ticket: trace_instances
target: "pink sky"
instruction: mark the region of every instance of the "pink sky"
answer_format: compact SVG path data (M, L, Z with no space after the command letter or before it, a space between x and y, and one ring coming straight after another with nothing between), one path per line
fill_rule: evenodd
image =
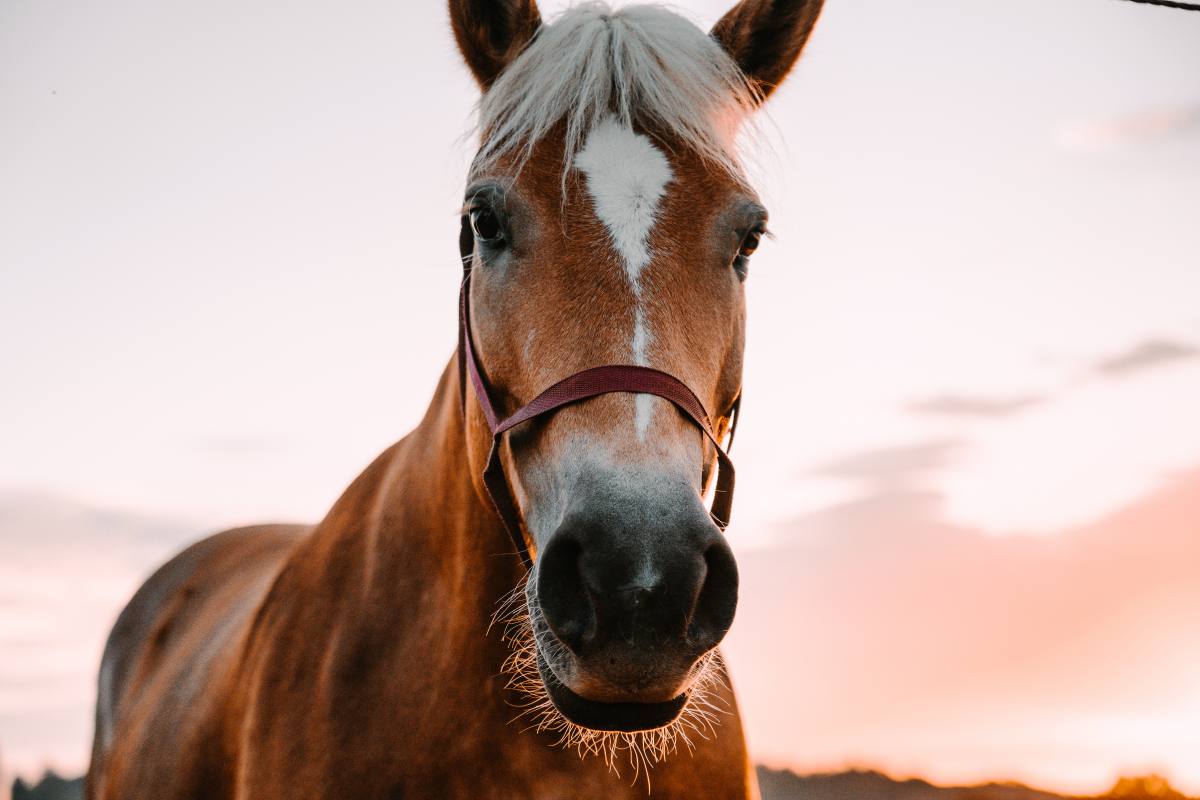
M1019 777L1054 787L1100 790L1121 770L1158 766L1200 794L1197 576L1200 409L1200 225L1200 16L1112 0L896 3L892 0L831 0L800 69L769 105L774 154L760 157L759 182L777 236L757 254L750 282L745 417L738 434L739 503L731 531L744 571L744 599L729 647L758 756L805 769L862 763L951 781ZM366 462L415 423L454 344L455 239L473 87L453 48L441 4L291 2L284 7L44 0L0 5L0 363L0 761L29 775L45 762L82 769L99 648L118 607L155 563L201 532L248 521L317 518ZM684 2L703 24L723 13L728 0Z
M823 472L858 482L854 499L804 515L778 527L773 544L739 554L742 587L738 618L726 646L755 755L765 763L809 771L868 765L948 783L1010 778L1068 791L1100 792L1121 773L1158 769L1191 793L1200 793L1200 669L1200 469L1177 475L1158 491L1093 524L1042 536L993 536L943 521L940 495L927 484L953 461L956 443L937 441L865 452L825 466ZM7 658L0 662L0 741L8 766L33 775L47 762L71 773L85 766L96 666L109 623L146 571L197 530L196 524L81 506L63 497L0 493L0 526L25 533L24 541L0 539L0 640Z
M934 442L924 447L875 452L856 466L870 482L858 499L803 516L781 529L778 546L742 556L743 596L737 625L727 644L751 728L753 750L768 762L809 771L867 764L945 782L1010 779L1079 792L1099 792L1122 771L1161 769L1193 793L1200 793L1200 473L1200 469L1174 477L1163 489L1095 523L1045 536L996 537L943 521L938 493L900 479L922 471L921 459L945 460L951 447ZM886 476L871 473L870 460L888 463Z

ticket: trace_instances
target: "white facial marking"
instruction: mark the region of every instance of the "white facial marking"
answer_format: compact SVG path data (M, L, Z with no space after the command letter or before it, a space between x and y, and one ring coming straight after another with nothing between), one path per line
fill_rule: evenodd
M672 175L667 159L648 137L638 134L621 124L612 116L597 125L589 135L585 146L575 157L575 166L585 174L596 213L607 229L618 252L622 257L627 274L636 293L641 289L637 285L642 268L650 261L647 240L655 222L658 206Z
M647 365L647 349L652 340L641 301L641 271L652 259L647 243L656 220L660 202L673 175L666 157L649 139L609 117L598 124L589 135L585 146L575 157L575 166L584 173L595 212L607 230L621 260L635 298L634 323L630 353L635 364ZM640 393L635 400L635 426L639 440L643 440L649 427L654 397Z
M650 336L647 328L644 311L639 297L636 301L635 312L635 321L631 347L635 365L647 366L646 350ZM635 428L639 441L644 441L646 433L649 428L655 397L645 393L635 395Z

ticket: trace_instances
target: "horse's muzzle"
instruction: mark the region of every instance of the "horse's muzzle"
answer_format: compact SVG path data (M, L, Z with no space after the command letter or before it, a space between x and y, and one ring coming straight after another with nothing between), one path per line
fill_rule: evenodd
M728 544L696 497L658 513L624 514L609 501L600 513L576 504L540 553L536 575L535 633L539 644L539 668L552 700L567 718L585 727L607 730L644 730L670 724L683 708L700 659L720 642L732 623L737 599L737 568ZM634 528L621 523L631 516L644 521Z

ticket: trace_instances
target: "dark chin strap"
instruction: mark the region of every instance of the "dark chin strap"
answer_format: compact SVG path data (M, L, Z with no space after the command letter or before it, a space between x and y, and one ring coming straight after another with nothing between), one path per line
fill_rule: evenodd
M577 372L550 386L507 418L500 419L491 400L473 347L470 326L469 302L473 237L469 223L465 218L459 243L464 272L460 292L458 365L464 412L466 400L465 385L469 381L492 434L492 444L483 476L483 482L494 507L510 536L526 568L532 567L532 558L519 511L504 473L500 451L503 435L512 428L571 404L604 394L619 392L652 394L668 400L699 428L715 449L719 468L710 516L723 532L730 519L735 479L734 468L726 450L722 448L702 403L684 383L670 374L647 367L631 365L605 365ZM730 410L729 444L731 448L738 420L741 397L739 393Z

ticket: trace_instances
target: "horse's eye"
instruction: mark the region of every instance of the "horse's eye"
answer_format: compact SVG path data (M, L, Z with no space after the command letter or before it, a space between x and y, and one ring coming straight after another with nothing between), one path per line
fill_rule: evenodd
M755 253L765 232L763 227L759 226L749 230L743 237L733 261L733 266L739 278L744 281L748 273L748 265L750 257Z
M743 258L748 258L754 254L760 243L763 232L761 229L752 229L744 237L739 249L739 256Z
M472 229L477 240L482 243L495 245L503 241L503 229L497 215L489 208L485 206L472 209L470 215Z

